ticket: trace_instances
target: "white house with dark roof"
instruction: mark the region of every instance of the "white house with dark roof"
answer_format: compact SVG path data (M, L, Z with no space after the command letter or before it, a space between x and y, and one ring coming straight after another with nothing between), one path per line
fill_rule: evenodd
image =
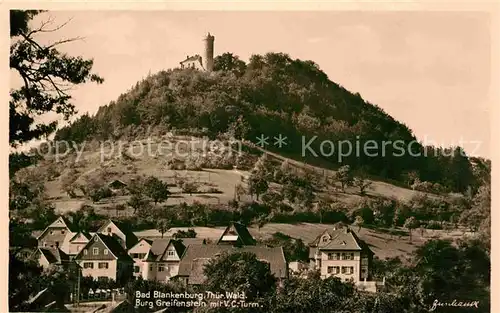
M371 281L370 269L373 258L373 253L367 244L357 236L353 230L346 226L340 226L336 225L331 229L323 231L314 241L309 244L309 255L310 263L309 268L319 270L322 278L333 276L339 277L342 281L353 281L358 287L361 286L370 291L376 291L377 285L376 281Z
M152 242L152 245L148 253L143 261L144 265L142 269L142 275L143 279L161 281L165 282L178 275L180 261L183 257L186 247L180 240L172 239L157 239Z
M136 279L143 276L144 266L145 266L144 262L149 251L152 245L152 240L141 238L133 247L128 250L129 255L134 261L134 266L133 275Z

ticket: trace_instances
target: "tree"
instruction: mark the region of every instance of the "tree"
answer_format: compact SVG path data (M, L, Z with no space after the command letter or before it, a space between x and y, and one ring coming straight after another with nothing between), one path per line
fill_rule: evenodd
M354 225L358 226L358 233L359 233L364 222L363 218L362 217L358 215L359 216L356 216L354 223Z
M353 181L353 184L354 186L359 188L360 189L360 193L361 195L365 195L366 191L366 189L370 187L372 184L372 182L368 180L367 180L363 177L355 177Z
M155 205L155 207L158 202L163 202L167 200L170 194L167 184L157 178L158 177L151 176L146 179L146 180L144 184L144 190L147 196L151 198L153 201Z
M182 187L182 191L185 193L189 193L190 196L194 193L198 192L198 184L194 182L185 182Z
M23 307L23 303L28 300L31 295L40 290L37 287L37 282L42 273L42 268L32 261L23 261L16 257L16 256L11 249L9 252L9 307L10 311L25 311L29 308Z
M67 193L70 198L75 198L76 196L75 190L76 188L75 184L74 184L78 178L78 172L74 169L72 168L67 171L61 176L61 186L63 190Z
M415 218L413 215L405 220L404 227L408 229L410 238L410 243L412 240L412 229L414 229L418 227L419 223Z
M204 268L204 274L206 278L205 284L207 289L213 292L224 292L229 290L239 293L244 292L246 296L246 301L260 302L275 291L276 280L270 270L269 264L258 260L255 254L245 252L232 254L224 253L218 257L212 258Z
M248 179L248 190L249 194L254 195L256 195L257 200L259 200L259 196L268 190L269 186L267 180L263 177L252 173Z
M184 238L196 238L197 234L195 230L191 228L190 228L186 231L182 230L178 230L177 232L173 234L173 238L179 239Z
M35 16L43 12L36 10L21 11L17 10L10 10L10 35L11 39L10 56L10 68L13 72L18 74L22 82L22 86L10 91L9 114L9 144L14 147L33 139L39 139L43 136L47 136L55 131L59 122L55 121L47 123L40 122L42 116L46 116L46 113L55 113L67 120L76 113L75 107L71 102L71 97L67 92L74 86L89 82L102 83L104 79L92 72L93 61L78 57L72 57L58 50L59 45L80 39L76 38L63 39L46 45L35 39L38 35L48 32L54 32L62 28L65 24L55 27L51 27L54 21L50 19L41 23L40 27L33 27L29 24Z
M252 169L251 173L259 177L265 178L265 179L269 180L272 178L273 174L273 165L269 158L268 154L264 152L261 156L256 162L253 169Z
M171 227L171 220L166 218L158 218L156 222L156 228L161 234L162 239L164 235Z
M234 73L237 77L241 77L245 73L246 65L244 61L240 60L238 56L234 55L231 53L227 52L215 57L214 60L214 71L222 71Z
M127 204L128 205L134 209L133 214L135 215L138 209L139 209L148 205L149 203L150 202L141 195L143 194L133 194L128 201Z
M246 190L245 189L241 183L239 183L235 185L235 199L236 197L237 201L241 201L241 196L242 196L246 194Z
M352 185L353 181L352 173L351 169L349 165L345 165L341 167L340 167L336 173L336 180L340 182L341 184L342 191L345 191L345 187L350 186Z
M314 204L314 212L316 212L320 217L320 222L322 225L323 221L323 216L325 212L327 212L330 207L330 206L326 201L320 200Z

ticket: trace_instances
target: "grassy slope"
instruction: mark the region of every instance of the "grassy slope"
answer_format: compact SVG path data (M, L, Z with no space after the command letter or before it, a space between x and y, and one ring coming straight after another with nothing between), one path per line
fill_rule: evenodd
M117 147L113 153L105 150L104 155L110 156L101 161L101 153L97 150L85 151L77 164L80 177L95 174L104 165L111 173L109 177L109 182L115 179L126 181L136 175L152 175L170 183L174 183L174 175L183 176L192 181L197 181L203 185L202 190L212 187L217 188L221 193L204 193L190 195L184 194L176 187L171 188L173 195L165 204L169 205L184 202L190 203L196 200L203 203L223 203L233 199L235 185L241 181L241 176L247 176L248 172L237 170L203 169L202 171L174 170L167 169L166 162L171 158L168 154L168 150L163 150L164 155L156 156L145 153L139 156L137 149L132 149L130 154L136 153L135 159L131 161L115 158L118 154ZM83 204L90 204L99 209L117 203L124 203L128 200L128 196L120 196L102 201L98 203L93 203L89 200L82 197L71 200L62 190L61 179L57 177L55 180L47 182L46 186L48 196L55 205L58 212L78 209ZM368 197L395 199L406 201L420 192L379 181L374 181L367 193ZM318 196L332 196L345 203L352 203L361 199L356 188L348 187L345 193L338 192L337 188L329 188ZM278 154L267 151L273 157L282 161L287 160L292 164L301 167L306 166L326 175L333 175L335 171L305 164L298 161L285 158ZM60 168L64 169L64 162L73 162L69 158L57 164ZM152 144L150 149L154 152L158 150L158 144ZM128 210L120 214L130 214L132 210ZM112 216L116 212L107 212ZM124 150L129 150L125 145Z
M234 186L241 181L241 176L247 176L248 172L236 170L205 169L201 171L175 171L166 169L166 162L169 156L155 156L144 154L131 161L120 160L113 157L106 158L104 163L112 173L109 177L109 181L116 179L126 180L136 175L152 175L171 183L174 182L174 172L189 179L200 182L205 188L213 186L223 192L219 194L184 194L176 187L171 188L173 195L166 204L197 201L205 203L222 203L233 199ZM419 231L414 231L411 244L406 231L401 231L402 236L388 234L381 230L373 230L362 227L359 236L369 244L376 255L382 258L406 255L431 237L448 238L456 238L465 235L462 231L447 232L427 230L422 239ZM132 209L122 212L103 210L107 206L118 203L124 203L128 200L128 196L118 196L95 204L84 198L71 199L62 191L60 177L52 181L46 182L47 192L59 212L78 209L81 204L90 204L96 207L100 213L105 213L112 217L116 215L132 214ZM332 225L303 223L299 224L278 224L272 223L266 225L259 230L256 226L250 227L250 232L257 238L266 238L277 232L281 232L295 238L300 238L306 243L310 242L320 233ZM396 198L404 201L409 199L420 192L378 181L373 181L371 188L367 191L368 196L376 198ZM98 150L92 149L83 153L77 167L81 176L94 174L101 166L101 156ZM351 187L346 189L346 193L341 193L332 188L325 191L323 195L333 196L340 201L351 203L361 199L356 190ZM216 241L224 229L222 228L193 227L200 238L209 238ZM301 167L306 166L329 175L334 174L333 170L310 166L295 160L287 159L275 153L269 152L271 156L282 161L286 159L291 163ZM135 233L140 237L156 238L161 236L157 230L151 229ZM172 228L164 237L169 237L177 230L186 228ZM64 162L72 162L69 158L58 165L64 168ZM153 152L158 147L153 144L152 148Z

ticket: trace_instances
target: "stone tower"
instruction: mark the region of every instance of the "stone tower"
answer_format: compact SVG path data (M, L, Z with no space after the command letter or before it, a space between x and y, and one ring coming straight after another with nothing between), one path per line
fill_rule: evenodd
M216 38L208 33L206 37L203 39L204 43L204 54L202 60L204 69L209 72L213 71L214 53L214 39Z

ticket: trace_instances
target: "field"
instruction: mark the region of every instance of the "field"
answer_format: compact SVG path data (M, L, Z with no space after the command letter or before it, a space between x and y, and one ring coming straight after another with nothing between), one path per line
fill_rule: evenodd
M357 227L350 228L356 232L358 236L368 244L377 257L382 258L387 258L399 256L403 257L407 256L411 253L419 246L431 239L446 239L455 240L471 234L461 230L457 230L448 232L441 230L426 230L423 234L418 230L413 230L411 243L407 230L398 229L394 232L398 233L393 235L383 230L374 230L366 228L362 228L359 232ZM260 230L255 226L250 226L249 230L253 237L257 239L266 239L276 232L280 232L294 238L303 240L305 244L312 242L318 235L326 229L330 229L334 225L305 223L295 224L283 224L271 223L263 226ZM224 230L224 227L213 228L203 227L190 227L197 232L197 236L200 240L205 239L218 240ZM140 231L135 233L139 238L143 237L152 239L161 237L161 234L155 229ZM187 227L177 227L169 230L164 236L169 237L179 230L187 230Z
M214 204L221 203L234 199L236 186L250 173L237 169L225 169L203 168L199 170L172 169L171 163L184 162L185 156L188 152L205 153L212 150L205 145L201 139L183 138L169 138L168 145L161 144L160 138L154 141L138 141L130 143L124 143L115 147L93 145L87 145L85 150L78 159L75 155L68 154L56 160L42 162L40 167L55 167L59 173L64 173L69 166L77 169L79 177L76 183L84 183L84 177L91 177L105 172L106 184L116 179L126 182L136 175L155 176L172 185L170 189L172 195L164 204L169 205L178 204L182 202L191 203L195 201ZM129 196L119 195L94 203L77 192L77 198L70 198L62 189L62 175L46 183L47 195L59 213L75 210L84 204L92 205L101 213L111 216L132 214L133 209L118 212L106 210L109 206L126 202ZM395 199L407 201L421 192L379 181L372 181L372 185L366 192L366 196L373 198ZM347 187L345 192L340 192L338 186L330 186L321 192L316 193L318 198L333 198L340 202L351 203L358 201L362 198L355 187ZM286 160L296 167L313 169L321 175L334 175L335 171L312 166L266 151L274 159L280 161ZM179 188L175 187L175 177L182 177L186 180L199 183L199 192L190 195L182 192ZM431 197L439 197L432 194L427 194Z

